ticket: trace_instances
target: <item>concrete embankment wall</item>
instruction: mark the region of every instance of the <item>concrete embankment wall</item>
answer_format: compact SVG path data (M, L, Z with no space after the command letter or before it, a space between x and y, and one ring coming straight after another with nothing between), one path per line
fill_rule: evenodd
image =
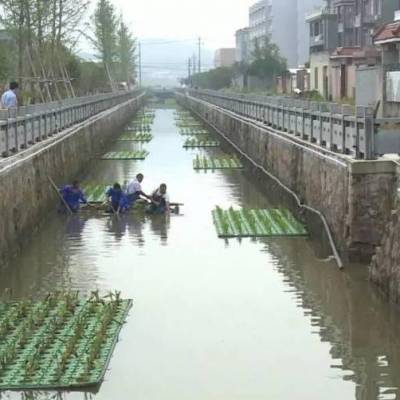
M98 156L118 129L128 122L131 117L143 103L145 97L133 99L101 113L26 150L0 162L0 263L2 264L19 250L30 237L32 233L54 207L57 195L49 182L48 175L58 184L64 183L76 178L81 170L92 159Z
M397 210L392 212L392 215L382 239L381 245L377 249L376 255L373 257L370 269L370 279L379 286L383 292L387 295L389 299L397 303L400 303L400 208Z
M303 203L320 211L326 218L340 252L345 259L369 262L381 238L394 201L395 169L392 161L357 161L320 149L289 134L274 132L270 127L241 118L235 114L189 96L177 95L180 104L196 113L205 121L218 130L255 162L277 178L298 195Z
M370 277L373 282L378 285L388 298L393 302L400 303L400 202L399 191L396 199L396 203L386 227L386 229L383 235L380 246L376 249L376 254L373 258L370 268ZM397 184L399 189L400 190L400 164L397 164L397 174L398 180Z

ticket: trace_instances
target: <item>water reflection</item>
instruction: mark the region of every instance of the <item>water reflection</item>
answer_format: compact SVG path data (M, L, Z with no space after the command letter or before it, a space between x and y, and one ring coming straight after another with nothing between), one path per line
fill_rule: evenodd
M364 266L352 266L344 272L338 272L333 263L322 263L316 264L314 254L300 243L294 243L290 241L272 241L266 242L265 251L283 261L276 268L284 277L287 289L292 295L298 306L310 320L313 333L319 335L322 342L330 343L332 360L331 369L341 371L341 378L356 383L355 400L399 399L400 390L400 324L398 308L388 304L367 281L367 273ZM302 256L301 264L298 257L301 252Z
M154 216L149 216L150 222L150 226L152 233L153 231L154 236L160 237L161 243L163 245L167 245L168 243L168 231L170 227L170 218L172 218L168 215L152 215Z

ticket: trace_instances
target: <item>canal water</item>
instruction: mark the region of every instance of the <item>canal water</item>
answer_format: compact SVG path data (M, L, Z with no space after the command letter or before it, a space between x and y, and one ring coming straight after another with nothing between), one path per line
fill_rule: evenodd
M34 236L21 255L0 271L0 290L11 288L14 296L40 296L56 289L79 290L84 294L96 289L106 294L109 290L121 290L125 298L133 298L134 305L121 335L104 382L96 393L62 393L59 398L71 399L200 400L279 399L330 400L363 399L398 399L400 383L400 311L387 303L368 282L365 266L349 266L341 273L332 261L318 259L312 242L305 238L218 240L210 212L216 206L269 207L268 187L262 187L249 171L202 173L193 171L192 162L196 154L207 154L223 150L186 150L182 148L184 138L177 133L172 109L158 109L153 127L154 141L143 145L116 141L110 150L129 150L142 146L151 152L146 161L95 161L80 178L88 182L110 183L132 179L139 172L145 173L144 189L149 192L163 182L167 182L171 200L184 203L179 216L164 217L122 216L120 220L91 212L68 218L54 214ZM6 392L0 395L0 399L55 398L53 393L26 394Z

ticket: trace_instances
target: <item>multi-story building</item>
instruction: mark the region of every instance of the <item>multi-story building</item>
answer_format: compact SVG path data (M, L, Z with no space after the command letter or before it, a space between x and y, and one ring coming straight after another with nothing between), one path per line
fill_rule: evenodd
M236 32L235 36L236 40L236 44L235 61L239 63L244 63L248 62L250 55L250 29L248 28L244 28L237 31Z
M316 10L320 10L324 5L324 0L298 0L297 5L297 45L298 65L305 65L309 60L309 39L309 27L306 18L309 14Z
M261 40L265 37L271 35L272 23L272 18L271 14L272 8L271 0L261 0L252 5L249 9L249 41L253 44L255 40Z
M332 52L337 48L337 15L335 11L328 0L324 7L314 11L308 15L306 20L309 24L310 74L311 72L310 89L319 92L327 101L331 96L332 91L331 78L331 64L330 59Z
M305 15L317 5L321 5L323 0L262 0L255 3L249 10L249 27L250 57L254 47L254 41L258 39L261 43L264 37L269 36L272 42L278 45L282 56L286 58L290 68L295 68L304 63L308 60L308 46L307 41Z
M338 23L337 36L337 49L331 54L332 86L332 97L336 100L342 98L355 98L356 77L356 73L358 65L375 65L380 62L380 53L377 49L373 47L373 34L376 28L383 23L391 21L395 11L399 6L399 0L333 0L333 6L336 10Z
M232 66L235 62L236 54L236 49L234 48L219 48L221 49L216 50L215 54L214 63L215 68L226 67Z

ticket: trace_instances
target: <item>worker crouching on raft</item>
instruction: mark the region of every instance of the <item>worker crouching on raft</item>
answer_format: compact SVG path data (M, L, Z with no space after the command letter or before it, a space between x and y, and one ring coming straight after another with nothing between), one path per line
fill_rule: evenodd
M126 195L123 191L119 183L115 183L112 187L108 189L106 193L107 199L109 201L110 207L107 211L109 213L114 213L118 214L127 211L129 207L129 203Z
M151 194L151 204L147 207L146 212L152 214L165 214L170 212L170 203L169 196L167 193L167 185L163 183Z
M81 203L87 204L87 201L85 197L83 192L80 187L79 181L75 180L71 185L66 185L59 191L64 201L61 205L60 212L67 212L66 207L67 205L71 212L75 213L79 211Z
M129 203L129 207L132 207L135 203L135 202L141 198L145 198L146 199L151 200L151 196L149 196L142 191L142 187L141 184L144 178L143 174L140 173L136 175L136 179L135 179L128 184L127 189L127 198Z

